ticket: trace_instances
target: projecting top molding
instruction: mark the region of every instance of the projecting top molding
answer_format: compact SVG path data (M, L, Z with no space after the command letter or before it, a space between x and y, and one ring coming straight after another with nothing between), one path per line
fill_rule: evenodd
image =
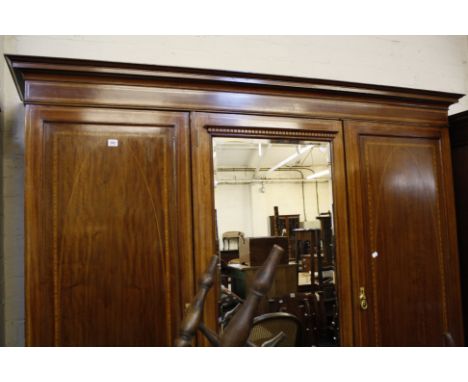
M141 78L159 80L177 80L180 86L203 88L212 89L207 85L220 84L224 86L230 85L236 88L242 88L259 91L276 88L303 93L320 94L338 94L407 101L448 105L454 103L464 95L460 94L395 87L329 80L238 72L232 71L212 70L191 68L134 64L87 60L13 55L5 55L13 73L22 97L24 97L24 75L33 72L39 72L53 74L66 74L88 75L93 77L124 78Z
M445 113L444 124L448 107L464 95L460 94L329 80L215 70L73 59L12 55L5 55L22 100L27 104L50 104L113 107L246 112L303 116L308 117L382 119L404 121L420 120L430 123L434 120L442 121L435 113Z

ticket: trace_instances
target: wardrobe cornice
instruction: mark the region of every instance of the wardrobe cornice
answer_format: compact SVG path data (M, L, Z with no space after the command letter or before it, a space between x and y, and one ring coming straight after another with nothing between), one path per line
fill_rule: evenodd
M449 106L463 96L462 94L377 85L329 80L242 72L152 65L122 63L102 61L15 55L5 55L22 96L24 97L24 76L32 72L55 74L81 75L85 74L95 77L110 77L116 80L124 78L141 78L159 80L177 80L183 85L192 86L197 85L200 89L204 89L206 85L211 84L242 86L260 94L262 89L276 88L291 91L307 92L311 94L328 94L367 97L398 101L413 102L443 106ZM207 91L212 88L206 86Z

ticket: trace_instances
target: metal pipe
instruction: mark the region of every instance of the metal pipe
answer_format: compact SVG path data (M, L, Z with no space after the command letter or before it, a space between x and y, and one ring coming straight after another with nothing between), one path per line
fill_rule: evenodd
M230 168L226 167L220 167L216 168L217 173L218 172L255 172L257 168L247 167L241 167L243 168L234 167ZM277 169L276 172L287 171L285 172L297 171L301 171L306 170L312 172L312 173L316 172L309 167L311 166L307 167L296 166L294 167ZM267 172L269 168L262 168L258 170L261 171ZM322 165L321 166L317 166L315 167L323 168L324 166Z
M230 184L250 184L273 183L307 183L305 184L312 183L310 184L317 183L326 182L329 180L321 180L315 179L311 180L292 178L285 178L283 179L262 179L240 180L217 180L217 185Z

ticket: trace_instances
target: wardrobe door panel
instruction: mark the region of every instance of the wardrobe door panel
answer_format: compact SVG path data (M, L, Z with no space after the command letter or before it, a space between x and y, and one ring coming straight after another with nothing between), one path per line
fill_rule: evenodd
M409 128L379 124L353 122L346 125L346 138L350 195L351 229L353 233L353 250L355 307L360 341L362 345L403 346L443 346L448 339L448 335L460 342L460 328L458 316L452 314L459 306L456 270L452 265L457 252L450 234L453 217L447 214L451 200L451 189L446 186L443 139L441 130Z
M86 109L81 111L47 108L31 108L28 142L37 152L37 156L28 158L27 203L37 207L37 216L27 216L27 228L34 233L27 245L27 299L28 345L86 346L160 346L172 343L180 313L179 267L183 267L179 254L190 255L189 236L182 243L178 237L178 225L190 224L190 213L179 190L187 185L187 153L179 150L187 144L188 134L187 115L180 113L105 111Z

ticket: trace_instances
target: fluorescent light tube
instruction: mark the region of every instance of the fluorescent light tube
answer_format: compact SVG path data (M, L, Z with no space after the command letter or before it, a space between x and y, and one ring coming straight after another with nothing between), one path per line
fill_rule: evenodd
M311 179L315 179L321 177L323 177L330 174L330 170L329 169L325 169L327 170L320 171L312 174L306 177L308 178L305 178L309 180Z
M291 161L297 157L301 154L315 146L313 145L308 145L304 147L298 150L299 151L295 153L283 160L273 167L268 170L268 172L272 172L283 166Z

